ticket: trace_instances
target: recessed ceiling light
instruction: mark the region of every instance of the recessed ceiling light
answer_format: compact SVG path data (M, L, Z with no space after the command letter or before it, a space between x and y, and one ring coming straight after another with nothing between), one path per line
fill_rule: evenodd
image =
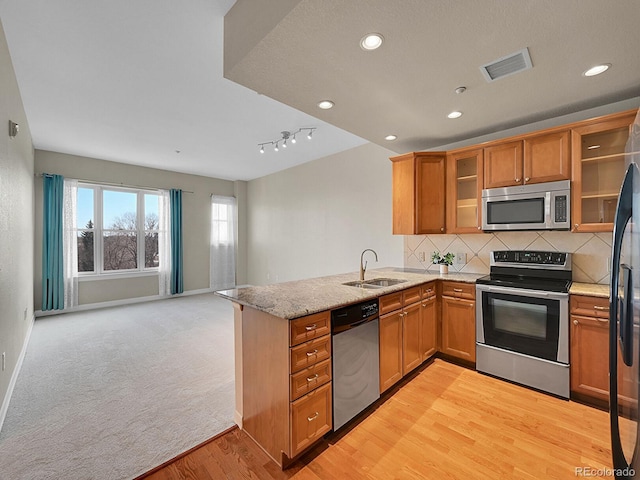
M322 109L329 109L333 107L334 106L334 102L329 100L323 100L318 103L317 106Z
M397 136L395 135L387 135L385 138L385 140L390 141L396 140L397 138Z
M462 116L462 112L458 111L453 111L447 115L448 118L453 119L458 118Z
M361 39L360 44L361 48L368 51L378 49L382 44L384 39L382 35L377 33L371 33L366 35Z
M610 68L611 64L601 64L603 65L598 65L591 68L584 72L583 75L589 77L601 74Z

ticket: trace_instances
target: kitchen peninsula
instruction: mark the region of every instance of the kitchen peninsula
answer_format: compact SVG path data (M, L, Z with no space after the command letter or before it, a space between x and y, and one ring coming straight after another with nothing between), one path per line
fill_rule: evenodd
M234 289L216 292L219 296L232 300L234 307L235 361L236 375L236 423L264 449L283 468L332 429L331 378L331 310L380 297L381 321L387 316L399 329L409 318L421 321L422 311L412 318L409 312L412 306L421 306L430 311L434 347L428 354L434 355L441 343L440 313L435 293L442 292L443 284L452 292L464 291L462 298L451 298L452 302L465 302L464 324L456 328L456 337L463 329L466 333L464 342L475 346L475 297L473 284L482 274L451 273L444 275L405 268L381 268L367 272L367 279L381 278L401 281L392 285L364 288L343 284L359 280L357 272L263 286ZM416 339L416 347L403 345L402 330L395 330L398 343L391 353L401 364L403 348L417 351L417 336L412 333L404 337ZM426 358L423 354L407 368L398 364L398 375L386 382L382 380L380 385L383 392ZM460 356L461 361L473 362L475 357ZM453 355L464 348L453 345ZM383 328L381 323L381 352L383 347ZM381 365L386 357L381 353ZM452 288L459 285L467 288Z

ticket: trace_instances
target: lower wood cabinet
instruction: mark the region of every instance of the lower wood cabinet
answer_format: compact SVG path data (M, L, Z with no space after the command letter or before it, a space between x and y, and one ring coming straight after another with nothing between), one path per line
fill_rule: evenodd
M571 394L587 400L592 399L604 404L609 398L609 298L578 295L572 295L570 299L570 350ZM630 382L618 382L618 400L621 404L628 405L637 403L637 384ZM618 364L622 364L622 358L618 353ZM633 374L637 379L637 371ZM623 377L619 374L619 380Z
M381 316L379 320L379 347L380 363L379 367L380 371L380 393L384 392L396 383L402 378L402 321L401 310Z
M296 456L332 429L332 395L331 384L329 383L314 390L310 393L298 399L291 404L291 417L290 426L291 430L290 434L291 438L291 457Z
M380 318L380 388L381 394L436 353L437 349L437 303L435 282L430 282L424 285L407 289L380 297L380 310L382 314Z
M476 362L475 341L476 337L475 326L475 285L456 282L445 281L443 285L443 295L441 300L442 310L442 339L441 352L449 356L469 362Z
M421 303L422 311L421 318L420 341L420 350L422 361L424 361L433 356L437 351L438 312L437 306L438 304L434 288L432 296L427 296Z

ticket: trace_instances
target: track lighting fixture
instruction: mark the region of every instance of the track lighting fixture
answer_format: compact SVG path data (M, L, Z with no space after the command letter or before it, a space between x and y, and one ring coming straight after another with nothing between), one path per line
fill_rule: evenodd
M311 141L314 130L317 128L315 127L301 127L293 133L289 131L281 131L281 138L272 141L264 142L258 144L260 153L264 153L264 145L274 145L274 151L279 151L279 145L282 141L282 148L288 148L288 140L292 144L297 144L296 135L302 132L307 132L307 138Z

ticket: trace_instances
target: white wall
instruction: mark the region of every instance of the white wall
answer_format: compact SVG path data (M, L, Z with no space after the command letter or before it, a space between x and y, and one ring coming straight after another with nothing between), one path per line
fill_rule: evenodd
M60 174L67 178L124 185L167 189L178 188L192 193L183 193L184 293L209 288L210 226L211 215L210 194L231 196L244 195L246 182L236 182L201 176L192 175L53 152L35 150L35 170L37 174L44 173ZM158 276L154 275L145 277L103 279L79 282L79 304L84 305L158 295ZM41 256L42 234L42 177L35 177L35 232L36 236L34 282L34 301L37 310L41 307L41 296L42 260ZM241 268L238 275L238 283L246 283L246 267L240 262ZM238 198L239 207L244 208L245 198ZM239 257L244 258L244 250L238 250Z
M0 355L3 351L6 356L6 369L0 372L0 427L6 411L11 381L15 371L33 319L33 289L32 285L34 236L34 189L33 185L34 155L30 132L10 57L3 29L0 22ZM19 123L20 131L16 138L8 138L8 120Z
M394 153L373 143L361 146L271 175L250 181L248 185L248 283L259 285L341 273L358 271L361 251L372 247L378 254L378 264L368 253L369 268L403 265L403 236L392 236L391 163L389 159Z

